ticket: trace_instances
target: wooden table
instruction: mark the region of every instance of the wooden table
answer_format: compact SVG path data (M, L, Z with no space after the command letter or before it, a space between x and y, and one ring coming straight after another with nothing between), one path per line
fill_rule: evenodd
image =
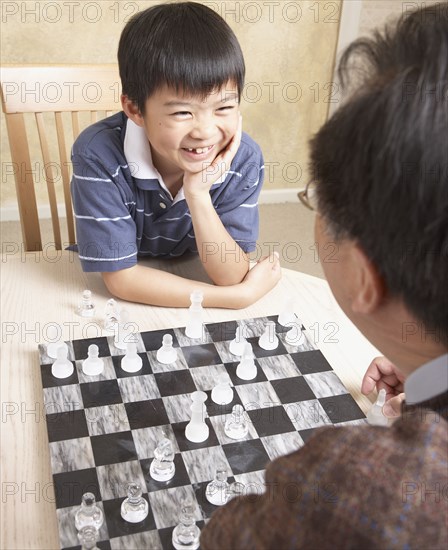
M106 302L110 297L99 274L87 274L82 272L77 255L69 252L57 252L52 248L40 253L15 252L1 256L1 279L2 354L1 373L2 417L1 431L2 481L1 549L43 549L58 548L58 538L53 490L37 346L45 340L48 326L56 322L61 326L63 340L102 336L102 319ZM378 352L350 322L337 305L326 282L318 278L289 270L284 270L281 282L269 294L247 309L235 311L212 308L205 310L205 323L278 314L287 300L294 300L296 312L307 328L314 341L363 410L367 411L370 401L359 393L361 379L369 363ZM163 308L127 303L131 321L137 325L139 331L159 329L186 325L187 309ZM178 274L204 280L204 274L198 260L187 259L166 263L152 260L151 265L167 268ZM83 319L74 312L85 288L92 290L98 314L92 319Z

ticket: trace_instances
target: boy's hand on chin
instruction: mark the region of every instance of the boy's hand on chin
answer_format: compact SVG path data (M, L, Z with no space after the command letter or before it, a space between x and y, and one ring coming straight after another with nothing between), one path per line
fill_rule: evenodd
M240 115L237 131L228 144L223 150L219 152L215 159L211 162L204 164L203 170L194 173L185 171L183 181L183 186L184 192L187 202L191 199L193 200L204 197L209 197L209 191L212 185L222 177L224 173L230 169L231 163L235 156L241 143L242 131L242 116Z

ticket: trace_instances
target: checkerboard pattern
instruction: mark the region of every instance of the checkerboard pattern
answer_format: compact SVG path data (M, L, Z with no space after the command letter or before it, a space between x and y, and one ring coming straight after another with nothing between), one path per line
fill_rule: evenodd
M304 327L283 328L275 316L219 323L205 324L202 339L188 339L184 327L138 334L137 350L143 361L143 368L137 373L126 373L120 366L123 352L114 346L113 337L101 337L67 342L75 370L71 377L60 380L51 375L52 360L46 355L46 345L39 345L40 363L61 548L80 548L74 523L74 515L84 492L93 492L105 516L98 545L102 549L143 548L170 549L172 530L179 522L181 500L189 496L194 501L197 524L201 528L216 508L205 499L205 487L214 477L216 466L222 463L228 467L229 482L238 481L244 484L246 493L264 491L264 470L268 461L297 449L321 426L365 423L364 415L322 354L311 342ZM190 419L191 393L197 390L206 391L207 421L210 431L209 439L202 443L192 443L185 438L185 428ZM240 359L228 350L238 325L243 326L243 334L252 345L258 372L255 380L240 380L235 373ZM165 436L172 441L175 451L175 477L167 482L156 482L148 474L158 440ZM120 505L126 496L126 486L130 481L139 483L149 504L149 515L142 523L126 523L120 516ZM226 418L236 403L242 404L249 418L249 432L243 440L235 441L225 436L224 427ZM234 392L234 400L226 406L211 402L210 393L221 373L226 374ZM90 344L97 344L106 368L100 376L87 376L81 370ZM158 363L156 355L165 333L171 333L177 353L177 361L169 365ZM266 351L257 345L267 321L275 321L279 345L274 351ZM286 338L288 330L295 330L298 338Z

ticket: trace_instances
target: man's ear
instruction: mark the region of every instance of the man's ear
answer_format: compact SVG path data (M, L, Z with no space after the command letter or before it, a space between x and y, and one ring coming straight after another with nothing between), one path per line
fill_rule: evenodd
M376 310L383 301L386 295L386 287L383 279L378 270L365 253L358 245L354 245L351 251L353 264L356 268L355 286L351 302L352 311L357 313L366 314L370 314Z
M122 94L121 99L122 108L126 115L130 119L139 126L144 127L144 120L142 115L137 105L126 95Z

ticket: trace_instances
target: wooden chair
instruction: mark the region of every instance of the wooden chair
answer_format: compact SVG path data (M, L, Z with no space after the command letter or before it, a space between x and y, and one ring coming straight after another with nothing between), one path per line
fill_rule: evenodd
M61 189L55 185L55 180L61 180L64 200L69 244L75 243L75 233L70 191L71 168L69 151L80 130L86 125L120 110L120 81L117 65L96 65L52 66L2 66L1 71L1 92L2 108L5 116L12 161L12 169L14 173L21 226L25 250L30 251L42 250L42 242L35 188L35 171L30 159L30 118L37 128L34 150L38 150L43 161L43 170L38 171L46 182L50 207L54 240L54 246L59 250L68 243L62 241L56 194ZM50 125L55 131L56 138L51 140ZM56 151L56 162L50 151ZM70 147L65 146L68 140ZM82 123L85 118L87 123Z

